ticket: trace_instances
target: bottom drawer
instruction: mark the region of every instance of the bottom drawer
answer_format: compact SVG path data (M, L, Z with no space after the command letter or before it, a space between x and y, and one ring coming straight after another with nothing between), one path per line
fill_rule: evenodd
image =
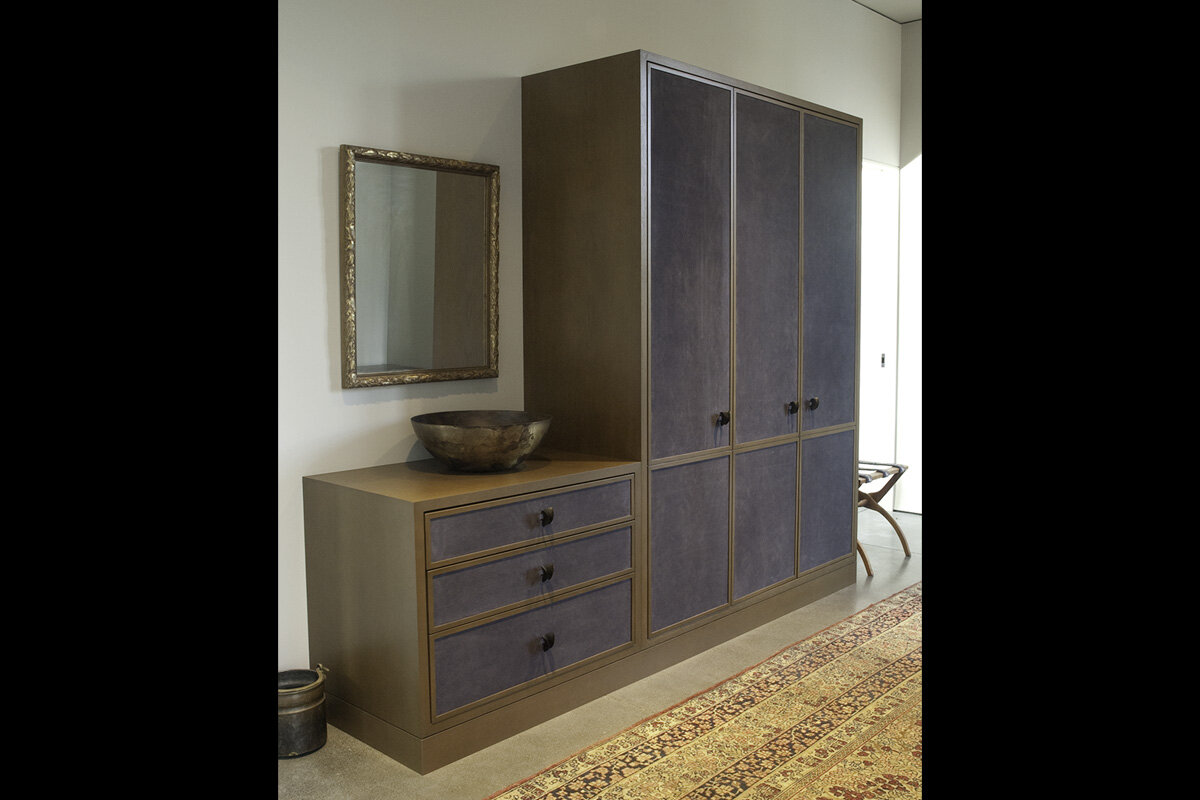
M435 639L432 645L435 717L563 668L631 641L632 581L626 580L512 616Z

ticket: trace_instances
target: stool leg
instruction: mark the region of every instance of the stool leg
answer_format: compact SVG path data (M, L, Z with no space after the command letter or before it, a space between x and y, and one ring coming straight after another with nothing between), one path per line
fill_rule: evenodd
M869 577L873 577L873 571L867 555L861 545L856 543L858 553L863 561L866 570Z
M901 541L906 557L910 557L911 553L906 538L896 520L884 509L876 503L877 497L882 497L882 492L873 495L859 490L859 506L869 508L881 514L892 526Z
M892 526L901 542L906 557L910 557L911 553L905 535L896 521L887 511L882 508L878 508L878 510Z

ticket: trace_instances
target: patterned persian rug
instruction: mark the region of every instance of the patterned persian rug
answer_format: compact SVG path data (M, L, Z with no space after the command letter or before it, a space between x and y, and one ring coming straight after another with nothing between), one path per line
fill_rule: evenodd
M486 800L669 800L711 798L726 800L875 800L922 797L922 584L918 583L790 647L738 675L565 760Z

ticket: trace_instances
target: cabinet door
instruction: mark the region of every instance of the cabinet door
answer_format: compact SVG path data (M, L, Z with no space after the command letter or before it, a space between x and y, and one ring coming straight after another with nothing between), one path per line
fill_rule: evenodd
M806 114L804 127L803 276L802 431L853 422L855 418L855 381L857 338L857 280L858 178L860 167L857 127Z
M853 546L853 527L857 493L856 465L854 459L854 430L847 430L839 433L806 439L801 442L801 468L800 539L798 568L801 572L850 553Z
M800 111L740 93L736 101L736 410L732 433L739 443L797 432L795 407L788 404L798 400L800 197Z
M729 456L719 458L652 470L650 481L650 628L653 632L728 603L729 529Z
M791 577L795 574L797 474L797 443L791 443L739 453L735 457L735 489L733 547L733 599L737 599Z
M658 458L728 445L728 426L719 421L721 413L730 413L731 94L728 88L653 68L650 72L650 416L650 458Z

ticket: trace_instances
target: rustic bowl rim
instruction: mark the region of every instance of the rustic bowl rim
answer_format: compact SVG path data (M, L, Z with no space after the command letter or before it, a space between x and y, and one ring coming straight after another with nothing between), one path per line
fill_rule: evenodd
M540 422L549 422L552 418L550 414L520 410L494 409L467 409L424 413L412 417L412 422L419 425L449 427L462 429L525 426ZM455 417L460 417L464 420L470 420L471 416L479 414L515 415L510 421L502 419L492 422L453 421Z

